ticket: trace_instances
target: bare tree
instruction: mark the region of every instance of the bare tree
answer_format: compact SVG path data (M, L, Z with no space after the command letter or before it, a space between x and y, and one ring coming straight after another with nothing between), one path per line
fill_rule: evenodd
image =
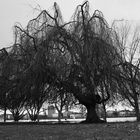
M48 100L48 93L50 92L50 88L49 86L44 84L45 85L41 84L43 85L38 85L34 84L36 85L32 85L28 91L27 89L28 93L26 93L27 97L26 104L25 106L30 118L32 121L36 121L36 119L39 123L39 116L40 110L44 102Z
M62 117L63 119L63 115L62 111L65 110L67 113L68 111L68 110L71 106L75 104L76 100L72 94L66 92L65 89L58 89L56 88L52 90L49 94L49 96L48 100L50 104L54 104L56 109L58 112L58 121L61 122Z
M123 59L122 59L120 67L120 72L117 79L118 81L118 86L121 94L123 98L128 100L132 107L134 107L134 109L136 113L137 121L140 121L139 102L139 93L140 75L140 56L139 52L140 42L140 31L139 27L132 28L128 22L124 21L123 22L121 21L117 27L117 25L115 26L118 40L119 41L118 46L120 47L120 51Z

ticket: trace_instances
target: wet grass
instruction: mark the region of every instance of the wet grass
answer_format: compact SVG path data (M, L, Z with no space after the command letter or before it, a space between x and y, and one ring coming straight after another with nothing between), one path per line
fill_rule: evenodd
M139 140L140 138L140 123L132 122L127 122L123 123L117 123L97 124L57 124L37 123L16 123L0 124L0 140Z

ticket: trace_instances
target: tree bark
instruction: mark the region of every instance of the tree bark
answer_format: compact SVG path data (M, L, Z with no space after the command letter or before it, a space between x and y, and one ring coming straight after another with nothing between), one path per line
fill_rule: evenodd
M62 116L62 111L58 111L58 121L61 122Z
M87 108L87 113L86 120L82 123L104 123L105 121L100 119L98 115L97 116L96 107L96 103L92 103L94 104L88 104L84 106Z
M106 107L105 103L104 102L102 103L104 112L103 118L105 121L106 122L107 122L107 118Z
M63 108L60 104L60 110L58 107L56 103L55 102L55 106L58 112L58 122L61 122L62 116L62 108Z
M104 123L107 121L105 120L101 120L98 115L96 111L96 103L92 103L94 104L85 104L87 105L83 104L86 108L87 109L86 120L81 123Z
M80 123L102 123L106 121L100 119L98 115L97 116L96 107L97 103L100 103L97 100L97 96L93 93L94 91L93 89L92 92L85 93L81 93L80 89L79 91L79 88L76 87L70 83L65 82L64 84L67 91L72 92L75 97L79 102L81 104L85 106L87 110L87 113L86 120Z
M39 109L37 112L37 122L39 122Z
M87 94L89 95L83 94L79 94L75 96L79 101L79 103L85 106L87 110L86 120L81 123L102 123L106 121L100 119L96 111L96 104L97 106L96 98L94 94Z
M7 108L5 106L4 111L4 122L6 122L6 114Z
M140 114L139 109L138 100L135 100L135 108L136 118L139 123L140 121Z

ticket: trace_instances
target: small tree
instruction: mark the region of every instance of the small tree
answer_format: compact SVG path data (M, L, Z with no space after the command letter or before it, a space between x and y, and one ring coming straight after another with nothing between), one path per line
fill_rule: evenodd
M68 112L69 107L71 107L75 102L75 98L69 93L68 93L63 89L59 89L55 88L51 93L50 91L49 98L49 103L54 104L56 109L57 109L58 113L58 121L60 122L63 117L62 111L64 110Z
M15 85L15 81L13 81L13 77L15 77L15 73L16 73L15 69L16 67L15 63L16 61L14 59L13 54L8 53L8 47L6 50L5 48L0 50L0 92L1 90L0 99L0 106L4 111L4 123L6 120L6 111L9 107L10 105L11 107L11 100L13 99L9 98L10 96L10 92L18 85Z
M26 104L26 108L30 118L32 121L37 121L35 120L39 121L39 113L42 106L45 101L47 100L48 96L48 92L50 91L50 87L46 85L42 85L41 87L41 84L38 88L36 87L31 87L30 91L28 93L28 98Z
M18 121L24 117L26 99L27 99L25 94L24 93L20 88L19 85L20 81L19 80L17 81L16 79L16 83L13 79L13 85L12 89L8 91L8 95L7 97L9 101L8 103L8 107L7 108L9 109L13 116L14 120L15 121L17 122Z
M8 93L8 88L6 88L10 85L6 82L10 82L6 80L8 79L6 79L2 77L0 77L0 82L1 80L0 85L0 92L1 90L0 95L0 107L3 111L4 109L4 122L6 122L6 113L8 106L9 101L7 97Z

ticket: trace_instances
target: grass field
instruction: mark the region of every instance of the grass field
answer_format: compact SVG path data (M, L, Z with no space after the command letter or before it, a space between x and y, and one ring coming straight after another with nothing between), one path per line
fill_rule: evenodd
M140 123L132 122L126 122L124 123L117 123L97 124L49 124L41 123L37 124L23 123L15 124L11 123L7 124L0 124L0 140L140 140Z

